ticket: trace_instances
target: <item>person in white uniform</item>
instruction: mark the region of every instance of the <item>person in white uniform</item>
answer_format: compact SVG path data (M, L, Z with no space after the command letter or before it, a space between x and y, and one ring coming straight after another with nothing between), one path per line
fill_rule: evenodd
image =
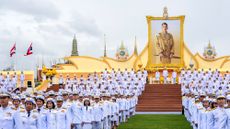
M83 105L84 103L82 110L82 116L83 114L82 120L83 124L82 125L82 129L94 129L92 127L92 123L94 119L93 118L92 112L92 108L90 104L90 100L87 98L86 97L83 101Z
M227 129L227 123L228 117L225 107L224 108L226 101L226 99L224 95L220 95L217 97L217 101L218 107L210 113L210 116L208 118L208 125L209 129Z
M10 95L9 93L5 93L1 92L0 95L0 106L1 104L0 109L0 129L20 129L21 125L19 113L18 114L17 109L9 106Z
M164 83L165 84L169 83L168 82L168 70L165 68L163 71Z
M33 98L26 98L25 103L25 109L20 110L20 119L19 121L21 122L21 126L18 128L23 129L42 129L43 126L41 124L41 117L40 117L38 112L36 111L38 110L34 110L34 108L35 102Z

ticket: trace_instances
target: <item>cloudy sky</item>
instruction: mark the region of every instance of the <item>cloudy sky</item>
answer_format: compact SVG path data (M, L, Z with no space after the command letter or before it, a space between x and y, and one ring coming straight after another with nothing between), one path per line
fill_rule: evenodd
M139 53L143 49L147 42L147 30L146 15L161 16L163 7L167 5L169 12L169 16L186 15L184 27L185 44L190 48L193 53L199 52L202 53L209 40L217 49L218 56L230 55L230 12L230 0L223 0L219 1L215 0L133 0L38 0L0 0L0 70L6 67L14 62L16 65L16 69L29 70L34 68L36 64L41 63L41 59L49 66L51 61L71 54L71 45L74 33L76 34L79 50L79 54L88 56L99 57L103 55L103 46L104 40L103 35L106 34L106 40L108 48L108 55L113 58L116 51L122 40L128 48L130 53L133 51L135 35L137 38L137 44ZM31 41L33 43L34 55L27 57L23 57ZM9 50L16 41L17 47L17 55L12 58L9 57Z

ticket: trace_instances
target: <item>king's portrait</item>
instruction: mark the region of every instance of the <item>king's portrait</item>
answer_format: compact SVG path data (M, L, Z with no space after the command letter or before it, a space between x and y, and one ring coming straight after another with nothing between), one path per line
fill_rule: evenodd
M167 17L167 20L163 17L153 17L149 16L150 17L147 17L148 21L149 29L149 57L148 63L150 67L166 67L164 66L171 67L179 67L183 66L183 38L183 21L184 17L183 16L175 17Z
M174 53L174 41L173 36L172 34L168 32L168 24L165 22L164 21L161 25L161 32L157 34L155 38L156 38L156 41L157 53L160 59L160 62L163 64L170 64L171 62L172 57L173 59Z

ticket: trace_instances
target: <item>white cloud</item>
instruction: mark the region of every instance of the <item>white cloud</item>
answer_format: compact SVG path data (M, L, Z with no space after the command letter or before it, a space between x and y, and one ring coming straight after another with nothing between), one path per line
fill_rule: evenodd
M12 11L21 13L26 14L31 16L35 19L39 21L39 20L46 19L57 19L59 16L59 10L51 1L47 0L38 0L40 1L34 0L1 0L0 2L0 6L1 10L6 12L7 13L8 11Z

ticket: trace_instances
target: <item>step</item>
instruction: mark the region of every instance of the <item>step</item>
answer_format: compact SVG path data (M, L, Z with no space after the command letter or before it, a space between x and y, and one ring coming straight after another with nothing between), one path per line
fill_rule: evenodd
M166 109L145 109L147 110L143 109L138 109L135 111L140 112L182 112L182 110L176 109L175 110L171 109L172 110Z
M138 97L138 102L136 110L142 112L181 112L182 110L182 101L181 90L181 86L179 85L173 85L169 84L165 85L159 84L147 84L144 91L143 91L141 96Z

